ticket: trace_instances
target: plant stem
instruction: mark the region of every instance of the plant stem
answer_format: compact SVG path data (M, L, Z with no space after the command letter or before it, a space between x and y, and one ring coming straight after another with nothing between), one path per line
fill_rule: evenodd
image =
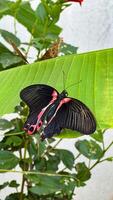
M57 143L52 147L50 149L46 149L48 150L44 152L41 156L42 159L46 154L50 152L55 148L56 148L56 146L63 140L61 139L63 138L59 139Z
M18 200L23 200L23 195L24 187L25 179L23 174L22 178L22 182L20 195L20 199Z
M113 141L112 141L105 150L104 153L113 145Z
M0 136L5 136L3 137L9 136L22 135L26 132L25 131L21 131L23 132L15 133L4 134L0 134Z
M32 36L35 30L35 26L37 22L37 19L36 19L32 27L30 39L28 43L29 44L27 49L26 52L26 58L28 54L30 49L33 37L34 36Z
M27 54L28 55L31 45L31 41L32 43L33 36L31 34L30 39L28 43L29 44L27 50L26 49L26 54L25 54L27 58Z
M14 170L0 169L0 172L9 172L13 173L11 172L16 173L20 173L25 175L32 174L40 175L44 176L57 177L64 177L71 178L75 179L79 181L76 177L73 176L73 174L69 175L64 174L66 175L54 173L47 173L35 171L24 171Z
M23 200L23 196L24 188L25 178L24 173L22 177L22 182L20 194L20 199L18 200ZM25 160L26 159L27 147L28 141L26 137L25 138L25 143L24 150L24 154L23 159ZM24 163L23 170L25 170L25 161Z

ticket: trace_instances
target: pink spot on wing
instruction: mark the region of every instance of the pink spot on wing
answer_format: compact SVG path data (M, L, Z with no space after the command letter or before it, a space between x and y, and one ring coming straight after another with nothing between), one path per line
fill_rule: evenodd
M38 131L39 131L43 123L41 120L40 121L37 127L36 126L37 130Z
M52 97L57 97L58 95L58 93L54 90L52 94Z
M31 135L35 132L36 128L36 125L31 125L28 130L27 132L30 136Z
M52 94L52 98L53 97L49 104L51 104L57 99L58 95L58 93L54 90Z
M71 98L66 98L62 99L60 103L61 103L61 105L65 103L69 103L67 102L71 101Z
M50 120L49 120L48 124L51 122L56 115L61 106L65 103L67 103L73 99L70 98L65 98L61 100L54 114Z

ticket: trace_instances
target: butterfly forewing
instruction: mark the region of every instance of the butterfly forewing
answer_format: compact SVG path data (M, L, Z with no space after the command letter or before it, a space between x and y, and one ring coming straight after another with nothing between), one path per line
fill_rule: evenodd
M84 134L90 134L94 132L96 128L96 123L95 119L93 115L87 106L80 101L76 99L71 99L73 100L67 103L68 104L63 105L62 110L66 111L64 115L64 117L61 123L62 123L62 127L68 128L74 130L76 130Z
M56 91L57 94L59 94L55 89L49 86L42 84L35 84L37 85L32 85L25 88L20 92L20 96L23 101L28 105L30 110L29 111L29 115L26 122L25 121L25 126L24 126L25 128L27 124L36 124L37 120L37 117L39 113L40 113L42 109L48 105L52 98L52 95L53 91Z
M67 103L62 105L62 106L57 113L55 117L51 122L47 128L46 127L46 132L53 132L55 131L55 127L54 124L59 127L59 132L57 133L60 133L60 129L61 129L65 128L70 129L81 132L83 134L90 134L94 132L96 128L96 121L93 115L87 106L80 101L76 99L70 99L72 100ZM48 130L49 128L49 131Z

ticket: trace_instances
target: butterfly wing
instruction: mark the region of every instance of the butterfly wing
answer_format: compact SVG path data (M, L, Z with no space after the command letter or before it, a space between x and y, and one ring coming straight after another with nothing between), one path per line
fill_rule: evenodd
M46 128L45 131L45 135L47 135L47 137L56 133L60 133L61 129L65 128L73 130L78 131L83 134L89 134L93 133L96 129L96 121L92 113L87 106L80 101L76 99L72 99L71 97L71 101L68 102L62 105L60 109L58 111L56 115L51 122Z
M25 88L20 92L20 96L23 101L28 105L29 109L29 115L26 122L24 127L26 127L27 124L36 124L37 120L37 116L41 111L42 109L48 105L52 98L53 91L55 91L57 95L59 94L54 88L47 85L41 84L35 84L37 85L32 85Z

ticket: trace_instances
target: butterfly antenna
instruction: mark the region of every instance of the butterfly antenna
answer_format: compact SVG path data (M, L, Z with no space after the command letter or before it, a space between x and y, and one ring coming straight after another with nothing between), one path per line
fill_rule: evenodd
M64 89L67 89L74 86L75 85L79 85L77 84L81 83L82 80L79 81L75 83L71 84L67 87Z

